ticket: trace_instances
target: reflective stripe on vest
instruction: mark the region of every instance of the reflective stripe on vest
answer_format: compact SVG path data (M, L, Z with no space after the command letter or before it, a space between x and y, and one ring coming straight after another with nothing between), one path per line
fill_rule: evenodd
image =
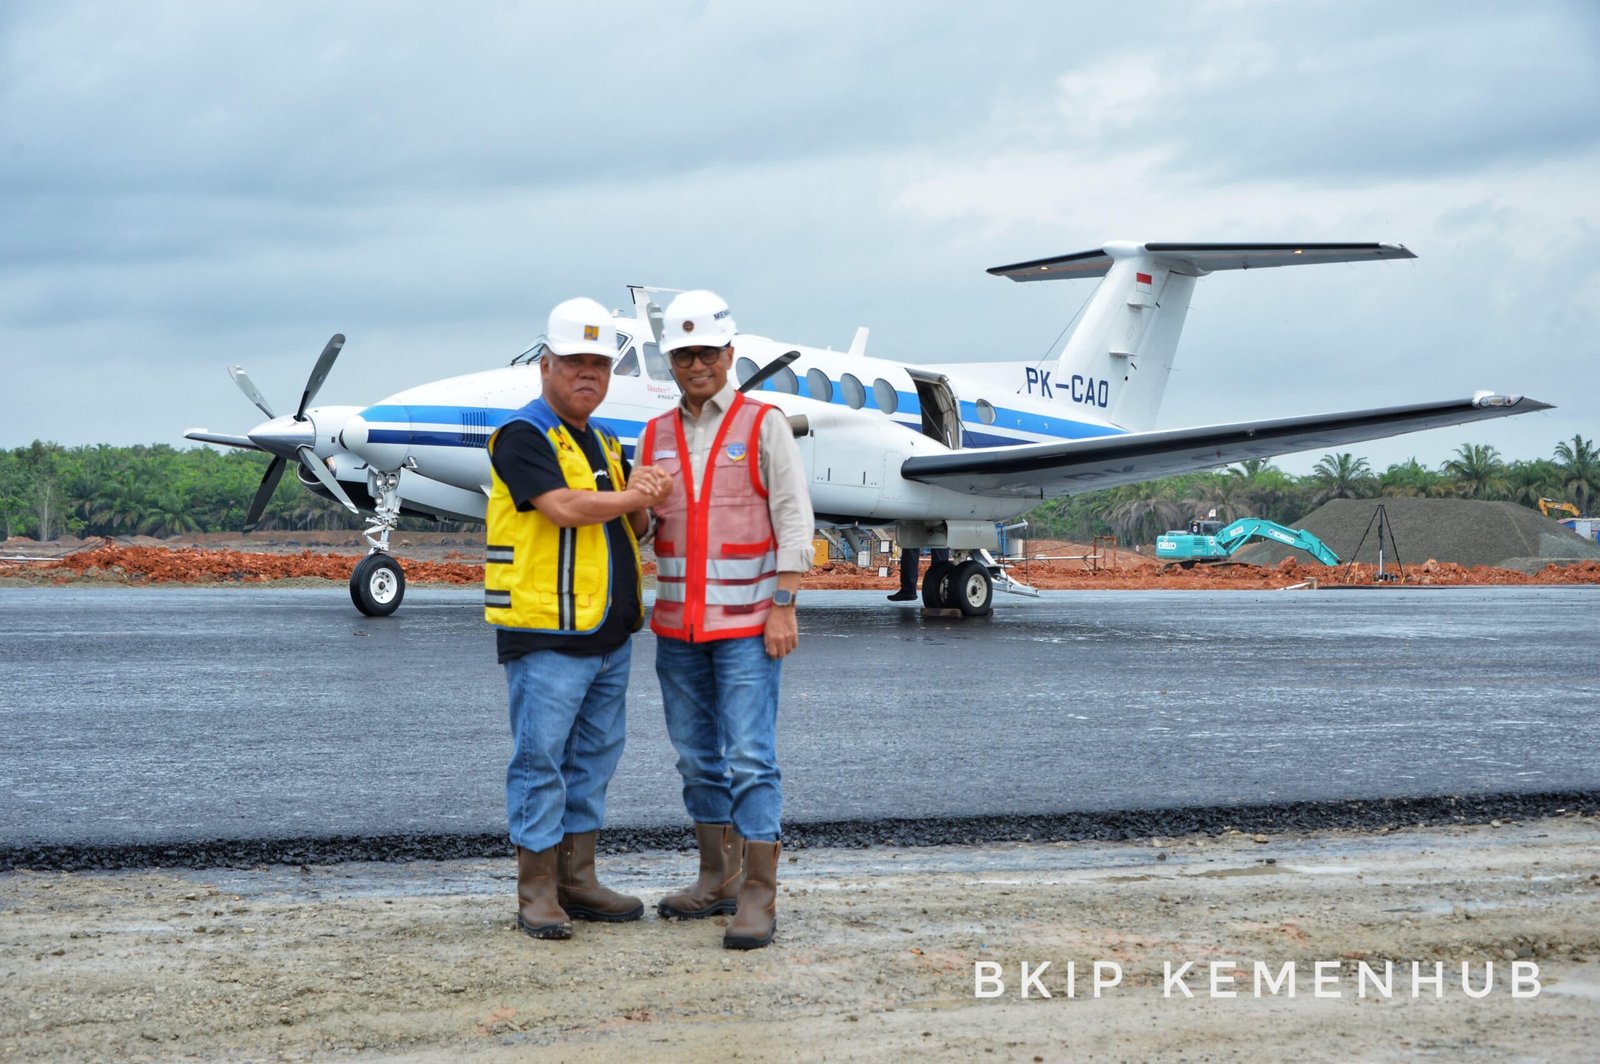
M656 510L657 595L650 626L658 635L698 642L762 634L777 585L776 541L759 469L759 428L770 406L739 394L725 414L708 455L697 498L681 417L677 409L650 422L641 435L637 463L657 465L673 475L673 493Z
M610 542L605 523L561 529L536 509L521 510L491 465L491 489L486 514L485 619L489 624L508 629L578 635L596 631L605 620L612 603ZM596 474L585 452L541 397L518 411L506 422L525 421L542 433L553 449L568 488L580 491L597 491ZM620 442L598 422L590 422L605 455L607 474L618 491L624 486ZM623 526L634 555L634 571L638 574L637 545L630 523L623 519ZM487 442L492 455L500 429Z

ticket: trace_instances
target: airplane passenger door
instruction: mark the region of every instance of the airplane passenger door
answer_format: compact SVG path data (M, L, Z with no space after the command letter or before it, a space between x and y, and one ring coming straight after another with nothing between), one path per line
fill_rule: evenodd
M908 371L915 384L922 413L922 434L952 449L959 449L962 445L962 434L958 403L946 375L908 367Z

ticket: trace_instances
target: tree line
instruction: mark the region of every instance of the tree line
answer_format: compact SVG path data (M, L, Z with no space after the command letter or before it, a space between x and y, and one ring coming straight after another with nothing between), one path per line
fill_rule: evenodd
M1096 535L1114 535L1123 546L1152 542L1157 535L1213 510L1225 521L1249 514L1291 525L1330 499L1399 496L1504 500L1536 508L1540 498L1571 502L1588 515L1600 500L1600 454L1590 440L1577 436L1556 445L1550 459L1505 462L1491 445L1465 444L1436 470L1412 460L1375 472L1366 460L1350 453L1326 454L1307 476L1294 476L1262 460L1242 463L1217 471L1183 475L1046 502L1028 514L1029 535L1085 541ZM39 441L0 454L0 532L46 540L63 536L171 535L240 530L269 458L261 453L239 450L179 449L166 445L68 447ZM264 530L332 530L361 528L362 519L297 485L291 471L279 482L261 525ZM477 526L404 518L402 529L455 531Z

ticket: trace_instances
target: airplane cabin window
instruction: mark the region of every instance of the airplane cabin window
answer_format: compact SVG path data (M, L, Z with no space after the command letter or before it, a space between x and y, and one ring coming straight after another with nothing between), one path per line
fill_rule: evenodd
M798 394L798 378L791 368L783 366L770 380L773 390L790 394Z
M630 345L623 355L616 361L613 371L613 376L639 376L639 359L637 349Z
M992 425L996 419L996 412L994 407L988 401L980 399L976 403L977 414L980 421L986 425Z
M879 378L873 382L873 393L875 402L879 409L888 414L893 414L898 409L898 396L896 390L885 379Z
M810 397L822 402L827 402L831 401L833 389L831 380L820 369L814 368L807 372L806 378L808 390Z
M860 380L850 373L844 373L840 380L840 389L847 404L853 409L861 409L865 404L865 390Z
M645 367L649 376L654 379L666 381L674 380L668 358L660 350L659 345L653 342L645 342L643 346Z
M737 384L741 386L757 372L758 368L753 360L747 357L740 357L735 361L734 371Z

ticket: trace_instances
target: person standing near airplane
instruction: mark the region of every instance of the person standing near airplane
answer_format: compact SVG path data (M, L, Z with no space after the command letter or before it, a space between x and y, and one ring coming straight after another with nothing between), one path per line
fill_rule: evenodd
M606 397L618 338L609 312L595 300L580 298L563 302L551 310L540 368L542 395L516 412L487 441L493 473L486 517L485 620L496 628L498 659L506 670L513 749L506 776L508 826L518 861L518 928L536 939L570 939L573 918L616 922L636 920L643 914L643 902L600 885L594 870L596 833L603 823L605 791L622 753L632 633L642 626L642 578L637 539L648 525L648 507L666 499L672 480L658 469L631 470L615 435L589 416Z
M781 804L776 732L781 660L798 646L796 596L802 576L812 565L814 519L804 467L787 418L779 410L740 393L729 380L736 327L727 303L707 290L679 294L665 310L661 341L682 394L678 407L646 424L637 453L642 467L671 473L671 496L655 507L658 580L652 627L657 636L657 667L670 739L676 747L686 809L695 823L701 865L695 885L661 900L657 910L662 917L695 918L733 912L723 943L726 949L766 947L774 935Z
M918 579L922 549L917 547L903 547L900 556L900 590L887 596L888 600L896 602L916 600L919 596L919 583ZM932 565L948 562L950 557L950 550L943 548L931 548Z

